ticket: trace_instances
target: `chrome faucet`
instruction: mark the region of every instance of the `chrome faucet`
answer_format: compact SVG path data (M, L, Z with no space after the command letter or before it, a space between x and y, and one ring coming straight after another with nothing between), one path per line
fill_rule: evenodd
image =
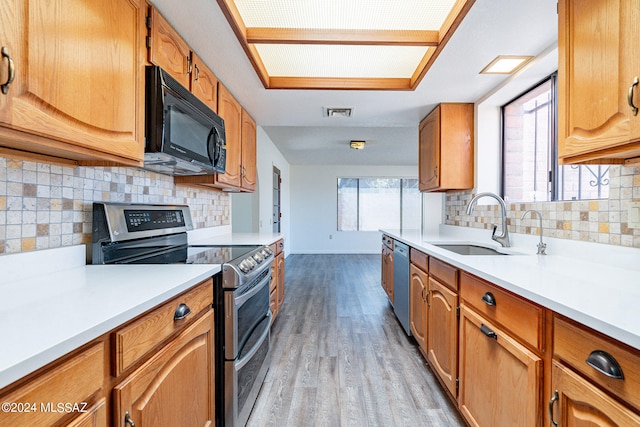
M474 209L478 199L485 197L491 197L497 200L500 205L501 209L501 219L502 235L496 235L497 225L494 225L492 235L492 240L496 241L504 247L511 247L506 221L507 214L506 211L506 205L503 199L499 196L493 193L487 192L482 192L484 193L479 193L474 196L469 203L466 210L467 215L471 215Z
M524 219L527 213L536 213L539 219L540 238L540 242L537 246L538 249L537 254L544 255L546 255L546 243L543 243L543 235L542 220L542 216L541 214L538 210L530 209L528 210L527 210L522 214L521 219L522 220Z

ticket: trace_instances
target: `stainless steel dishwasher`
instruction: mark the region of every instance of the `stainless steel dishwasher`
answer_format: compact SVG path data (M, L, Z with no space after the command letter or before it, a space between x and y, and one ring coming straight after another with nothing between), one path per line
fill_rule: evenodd
M396 240L394 248L394 310L396 315L407 335L411 336L409 314L410 316L409 295L409 246Z

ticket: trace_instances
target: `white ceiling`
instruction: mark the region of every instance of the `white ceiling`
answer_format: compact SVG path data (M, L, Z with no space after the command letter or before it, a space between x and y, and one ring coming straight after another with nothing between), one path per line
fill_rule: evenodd
M475 102L504 83L508 76L477 74L498 55L540 55L557 42L557 0L477 0L443 51L415 91L338 91L316 90L265 90L215 0L153 0L154 4L204 61L264 130L289 162L294 165L316 164L371 165L417 165L417 138L419 121L440 102ZM532 65L523 75L534 82L549 74L555 66L547 60ZM323 116L323 107L354 107L352 118L329 118ZM350 139L367 140L365 150L354 150L347 147Z

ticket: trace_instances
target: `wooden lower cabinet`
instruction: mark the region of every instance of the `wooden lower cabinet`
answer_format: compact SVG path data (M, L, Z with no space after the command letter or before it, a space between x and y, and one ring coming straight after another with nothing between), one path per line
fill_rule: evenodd
M427 303L428 283L428 274L414 264L410 264L410 329L413 336L419 344L420 349L425 356L427 353L427 335L428 307Z
M0 392L0 401L12 403L17 406L5 408L0 412L0 426L44 426L77 423L82 426L88 415L80 411L86 410L90 411L100 403L92 403L93 398L104 390L105 372L107 361L107 353L106 340L102 340L73 355L66 361L54 364L25 384L7 394ZM106 411L99 412L95 416L96 426L107 426ZM67 411L64 407L59 409L58 404L82 404L75 411Z
M165 346L150 359L119 383L113 390L114 408L114 426L119 427L129 427L135 424L136 427L187 426L213 426L215 414L214 405L214 368L213 311L210 310Z
M627 408L609 396L600 389L570 369L555 361L552 367L552 389L554 390L552 400L549 404L549 416L553 418L547 421L551 423L555 422L558 426L567 427L592 427L596 426L605 427L636 427L640 425L640 415Z
M462 303L460 321L460 357L459 361L460 377L458 404L462 415L471 426L489 427L494 426L542 426L542 413L541 396L543 372L542 359L499 328L466 306Z
M107 427L107 408L106 399L102 398L92 406L86 409L86 411L67 425L67 427Z
M394 281L393 276L394 272L393 265L393 250L385 245L383 245L382 250L382 266L381 285L387 296L392 305L394 301L393 295L394 289Z
M427 357L431 367L454 398L457 394L456 383L458 368L458 320L457 316L458 294L430 276L428 302L429 306L428 317L427 345L428 349Z

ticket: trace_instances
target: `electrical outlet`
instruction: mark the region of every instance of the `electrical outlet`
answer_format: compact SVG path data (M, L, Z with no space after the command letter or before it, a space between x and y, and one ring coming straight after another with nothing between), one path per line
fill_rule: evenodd
M628 210L628 228L640 228L640 202L630 202Z
M329 238L330 240L334 237L333 236L332 234L329 234Z

